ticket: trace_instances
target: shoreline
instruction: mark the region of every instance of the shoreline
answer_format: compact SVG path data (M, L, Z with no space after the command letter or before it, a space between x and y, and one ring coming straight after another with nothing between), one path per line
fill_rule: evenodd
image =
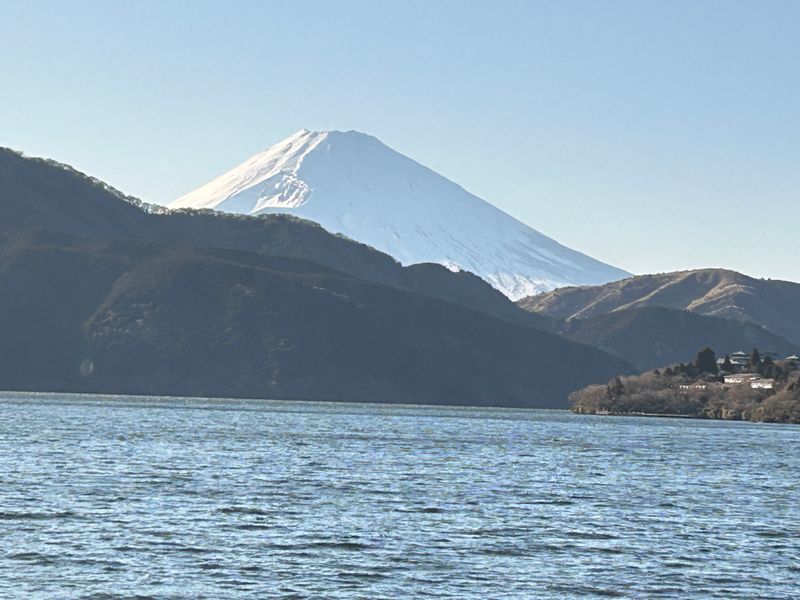
M800 426L800 423L788 421L770 421L760 420L738 419L712 418L700 416L682 414L660 413L647 413L633 412L629 413L611 412L606 413L586 412L580 412L572 410L572 414L596 417L637 417L656 418L679 419L705 421L715 421L741 423L776 425L789 425Z

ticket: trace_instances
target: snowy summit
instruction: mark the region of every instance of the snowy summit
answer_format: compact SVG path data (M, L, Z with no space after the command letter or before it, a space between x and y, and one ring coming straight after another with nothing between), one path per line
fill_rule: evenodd
M596 285L627 277L628 273L573 250L540 233L417 162L389 148L374 137L354 131L312 132L304 129L264 151L198 189L174 201L169 208L204 208L242 214L288 213L317 222L325 228L371 246L394 257L403 264L430 262L473 272L513 299L568 285Z

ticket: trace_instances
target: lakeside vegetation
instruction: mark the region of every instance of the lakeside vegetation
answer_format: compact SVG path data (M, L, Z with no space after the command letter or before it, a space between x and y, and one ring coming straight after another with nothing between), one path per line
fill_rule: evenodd
M605 385L592 385L572 393L570 399L572 411L581 414L671 416L712 419L743 420L760 422L800 424L800 363L796 360L774 360L768 356L764 358L754 349L746 365L735 365L728 356L719 365L712 349L704 348L693 363L679 364L637 375L616 377Z

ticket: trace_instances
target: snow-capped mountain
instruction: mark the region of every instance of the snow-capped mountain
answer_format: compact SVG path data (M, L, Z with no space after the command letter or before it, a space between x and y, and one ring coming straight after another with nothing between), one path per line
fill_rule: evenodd
M393 256L403 264L433 262L473 272L513 299L568 285L601 284L626 277L630 274L573 250L540 233L417 162L392 150L374 137L354 131L312 132L304 129L170 204L170 208L204 208L242 214L288 213L320 223L324 228L367 244Z

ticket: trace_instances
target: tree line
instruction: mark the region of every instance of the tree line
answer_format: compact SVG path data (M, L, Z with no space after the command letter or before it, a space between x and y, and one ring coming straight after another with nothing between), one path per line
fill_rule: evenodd
M724 376L736 370L728 355L719 367L715 352L710 348L704 348L697 353L694 362L677 364L638 375L616 377L605 385L592 385L572 393L569 401L574 412L584 414L631 414L684 416L689 417L791 423L800 423L800 365L794 360L776 361L754 349L743 372L773 380L772 388L752 388L750 383L724 384Z

